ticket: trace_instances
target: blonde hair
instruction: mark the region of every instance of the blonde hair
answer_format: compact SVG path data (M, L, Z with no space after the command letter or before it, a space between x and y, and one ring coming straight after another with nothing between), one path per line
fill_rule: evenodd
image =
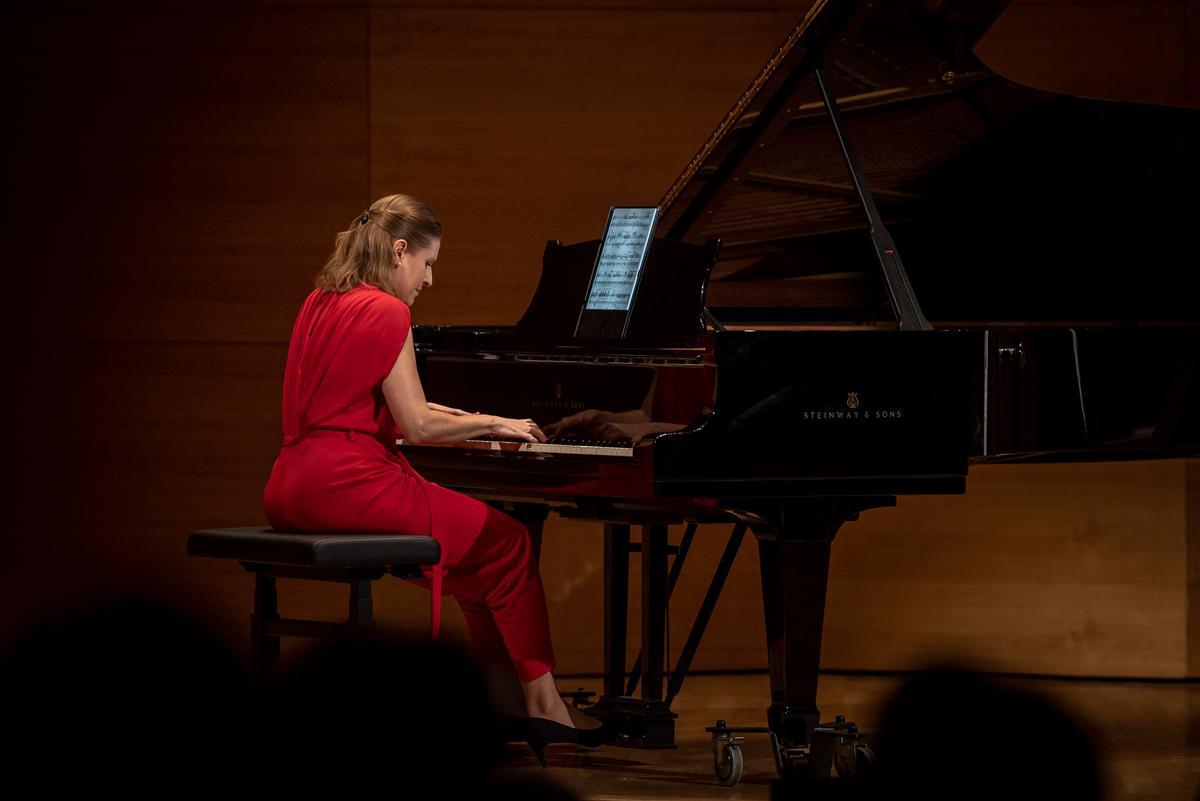
M316 288L336 292L345 292L367 283L395 296L392 280L394 243L399 239L406 240L410 248L424 248L444 234L441 224L424 202L403 194L394 194L378 199L350 224L349 228L337 235L332 253L315 280Z

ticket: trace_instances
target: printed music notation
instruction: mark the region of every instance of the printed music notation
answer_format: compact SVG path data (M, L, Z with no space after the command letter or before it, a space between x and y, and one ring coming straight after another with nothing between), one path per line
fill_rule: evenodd
M587 310L607 310L626 311L630 308L639 273L644 263L647 250L652 239L658 210L654 207L641 208L614 208L611 213L593 278L586 306Z

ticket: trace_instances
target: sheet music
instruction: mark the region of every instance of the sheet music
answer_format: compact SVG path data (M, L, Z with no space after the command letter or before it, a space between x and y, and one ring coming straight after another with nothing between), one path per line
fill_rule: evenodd
M644 264L648 248L652 240L658 209L654 207L640 208L613 208L602 245L585 309L590 311L605 310L626 311L630 309L639 274Z

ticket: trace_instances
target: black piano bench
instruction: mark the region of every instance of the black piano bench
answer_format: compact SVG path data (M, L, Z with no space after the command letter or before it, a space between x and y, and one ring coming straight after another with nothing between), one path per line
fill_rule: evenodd
M440 559L440 545L431 537L407 535L304 534L278 531L264 526L200 530L189 535L187 547L189 556L236 560L255 577L254 609L251 618L251 658L253 672L261 678L270 677L278 667L281 637L331 638L345 634L350 628L373 622L372 582L388 573L404 578L421 578L421 566L434 566ZM348 620L344 623L280 618L276 582L280 578L288 578L347 583L350 588Z

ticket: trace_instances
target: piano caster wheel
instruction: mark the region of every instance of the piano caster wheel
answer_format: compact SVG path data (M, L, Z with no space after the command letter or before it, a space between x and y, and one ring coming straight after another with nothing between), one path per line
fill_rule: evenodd
M718 720L715 727L710 727L705 730L712 732L712 748L714 773L719 783L723 786L734 786L739 782L743 774L744 762L741 747L744 738L733 734L727 727L725 720Z
M714 773L720 785L725 786L734 786L740 781L744 767L744 762L741 747L737 742L727 742L718 747L714 739Z
M843 743L836 749L834 763L839 779L854 781L862 778L868 774L873 767L876 759L874 752L863 741Z

